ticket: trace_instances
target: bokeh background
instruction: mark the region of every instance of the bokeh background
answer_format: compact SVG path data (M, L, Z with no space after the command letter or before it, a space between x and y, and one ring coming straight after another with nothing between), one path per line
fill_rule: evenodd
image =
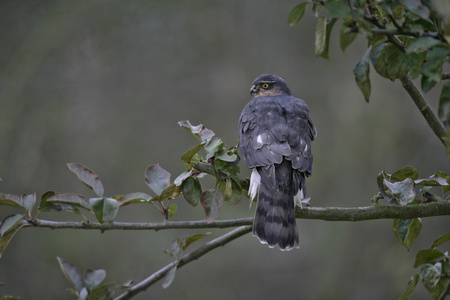
M177 125L178 121L188 119L194 124L204 123L230 146L238 142L237 122L242 109L250 98L249 87L254 78L263 73L277 74L286 80L294 94L308 103L319 135L314 145L314 172L307 182L312 206L367 206L377 191L376 176L382 169L390 173L407 165L415 166L424 178L439 170L450 173L444 150L398 81L390 82L372 72L372 100L366 104L354 81L352 69L365 51L366 42L361 36L343 53L339 48L337 23L331 41L329 61L314 56L314 19L309 10L298 26L291 28L287 21L288 13L299 1L217 1L24 1L2 0L0 5L0 192L17 194L35 192L39 196L48 190L92 195L65 166L69 162L81 163L96 171L102 180L108 196L140 191L149 192L144 182L144 169L151 164L158 163L175 177L185 169L180 156L197 141ZM412 268L416 251L429 246L435 238L448 231L449 217L424 218L422 234L409 252L397 242L392 231L392 219L356 223L298 220L301 250L286 252L267 248L249 234L209 254L179 270L171 286L164 290L159 282L134 299L381 299L396 299L403 291L411 275L418 271ZM107 270L106 282L140 281L172 260L163 250L177 237L210 231L209 240L229 230L108 231L102 234L96 231L33 229L23 229L16 234L0 261L0 295L10 294L25 299L71 299L66 290L70 285L59 269L56 256L69 260L83 271L89 268ZM132 205L120 209L117 221L163 221L161 214L152 205ZM223 205L218 219L253 216L255 205L250 211L246 197L238 206ZM198 220L204 217L201 207L192 208L180 197L175 200L179 210L172 220ZM81 220L68 213L43 213L39 217L54 220ZM440 88L425 94L436 111ZM429 297L420 283L412 299ZM18 211L7 207L0 207L0 218ZM242 175L250 174L242 161Z

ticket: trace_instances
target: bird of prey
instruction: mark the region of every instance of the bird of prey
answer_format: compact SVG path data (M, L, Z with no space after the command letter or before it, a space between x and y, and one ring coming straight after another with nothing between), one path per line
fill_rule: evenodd
M299 240L295 217L295 203L300 204L306 193L305 177L310 176L312 172L313 157L310 143L315 139L317 133L309 114L309 109L303 100L294 97L283 79L275 75L265 74L256 78L253 82L249 93L255 96L244 108L240 116L239 125L240 150L248 166L252 171L250 180L249 195L252 201L258 195L257 206L253 226L253 236L258 237L261 242L272 248L278 245L281 250L288 250L299 247Z

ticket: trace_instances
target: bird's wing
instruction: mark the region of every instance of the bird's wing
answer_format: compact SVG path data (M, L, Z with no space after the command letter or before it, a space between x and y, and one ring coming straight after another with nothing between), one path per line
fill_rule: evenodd
M312 173L312 159L311 142L316 136L316 130L309 116L309 110L307 106L303 101L292 96L284 95L272 96L256 97L251 100L242 111L239 122L240 138L240 148L249 168L262 167L267 170L274 164L280 164L284 158L292 162L293 169L303 173L308 176Z

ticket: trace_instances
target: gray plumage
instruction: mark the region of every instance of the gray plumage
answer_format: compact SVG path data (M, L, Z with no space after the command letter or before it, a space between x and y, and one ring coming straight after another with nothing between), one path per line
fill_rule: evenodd
M299 245L299 241L295 217L295 211L294 196L299 194L302 199L306 194L305 176L311 176L313 159L311 148L311 142L316 138L316 130L309 116L309 109L304 101L292 96L290 90L283 79L277 76L265 74L255 79L252 85L251 93L256 95L243 109L239 121L240 150L249 168L256 170L257 174L252 173L250 193L258 194L258 200L253 227L253 235L259 238L262 243L266 243L271 247L279 246L281 250L289 250Z

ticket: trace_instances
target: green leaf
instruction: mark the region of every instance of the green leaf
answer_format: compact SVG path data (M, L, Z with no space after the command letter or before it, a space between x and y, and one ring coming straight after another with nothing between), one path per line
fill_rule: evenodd
M233 179L228 178L224 181L221 181L219 185L220 190L221 189L222 193L224 196L224 200L227 204L231 204L234 205L240 203L242 197L242 193L241 189L236 183Z
M405 70L409 71L410 73L411 78L414 79L418 77L421 73L421 67L424 59L423 57L425 56L414 53L406 53L401 56L399 60L401 71L399 74L403 74L396 78L398 78L406 73L401 73Z
M119 206L123 206L135 203L144 203L149 202L153 199L152 198L151 196L145 193L139 192L135 192L137 193L132 193L125 195L119 195L114 197L114 198L119 204Z
M318 56L322 56L326 49L326 36L327 18L325 17L320 17L317 21L316 25L315 38L315 55Z
M420 275L418 274L416 274L412 276L405 291L400 297L399 300L409 300L411 297L413 293L414 289L419 281L420 277Z
M165 249L162 251L166 254L168 254L177 258L177 259L181 259L182 253L183 253L181 245L181 238L176 238L171 244L169 249Z
M440 96L438 112L438 116L447 130L450 126L450 80L447 80L443 85L442 90Z
M224 201L226 201L230 200L233 194L232 187L232 183L230 179L226 179L225 182L225 189L223 193L224 199Z
M419 250L417 254L416 255L415 262L413 267L416 268L424 264L429 263L433 263L437 262L440 258L444 256L444 253L443 253L436 248L432 249Z
M176 265L170 269L169 270L165 275L162 283L162 287L165 289L170 286L170 285L173 281L175 277L175 274L177 269L177 265Z
M394 172L391 176L390 174L390 180L395 182L402 181L408 178L411 178L412 180L416 180L419 178L420 174L415 168L410 166L407 166L403 168Z
M401 3L412 13L422 18L423 19L428 19L430 14L430 12L428 8L426 6L422 5L420 0L401 0Z
M445 173L440 171L436 171L435 174L430 177L431 178L442 178L446 180L446 181L449 185L445 186L443 186L443 192L445 193L449 191L450 191L450 180L450 176Z
M204 144L199 144L186 151L181 157L181 158L185 163L187 168L189 169L199 161L202 159L200 155L196 154L206 145Z
M334 1L330 1L330 0L325 2L324 6L327 11L332 18L339 18L341 19L347 17L350 13L350 7L346 4L342 2Z
M419 179L414 181L416 185L431 186L448 186L447 180L443 178L436 177L436 178L423 179Z
M170 185L161 192L161 196L160 194L158 201L162 201L166 199L170 199L174 198L180 194L181 192L181 186L177 186L173 183Z
M209 223L213 222L216 218L223 202L223 196L221 190L218 188L214 189L211 189L202 193L200 200L200 201L205 212L206 217L206 221Z
M57 194L48 198L46 202L51 202L69 205L72 206L83 208L91 211L91 207L88 200L84 197L80 195L72 193L67 193L65 194Z
M203 143L206 143L210 141L215 134L214 133L214 132L208 129L201 124L194 126L187 120L183 121L178 122L179 125L192 134Z
M81 215L80 211L77 207L70 205L57 203L48 201L51 197L57 195L57 193L53 191L48 191L42 195L41 198L39 207L38 212L63 211L75 213Z
M450 279L447 274L442 274L443 267L441 261L433 265L428 264L423 268L421 273L422 281L424 285L427 289L433 299L443 299L447 296L449 291Z
M174 184L177 186L181 186L184 180L185 180L189 177L192 176L192 170L188 171L186 171L181 174L174 180Z
M405 75L409 69L408 60L404 53L399 49L393 45L389 45L391 46L384 48L384 59L387 66L387 72L388 78L392 81Z
M181 191L185 200L192 206L194 207L198 205L202 192L201 184L200 183L197 177L190 177L183 181L181 188L182 187Z
M450 241L450 232L447 232L447 233L437 238L433 243L431 247L431 249L439 247L441 245L446 242Z
M40 212L47 211L51 211L54 204L50 202L47 202L48 198L49 198L52 196L56 195L56 192L52 191L47 191L41 196L40 203L38 210ZM53 210L59 211L60 210L59 207L55 207Z
M151 165L146 169L145 174L145 181L148 186L156 193L154 194L161 195L164 189L165 189L170 186L170 173L165 170L158 165L160 164L155 164L157 165Z
M304 15L308 2L303 2L294 7L290 12L288 17L288 21L291 27L295 26L301 20Z
M357 64L353 70L353 72L355 76L355 80L363 95L367 103L368 102L370 101L371 88L371 84L369 74L370 70L369 59L371 49L371 45L365 53L361 59Z
M227 170L231 168L236 166L240 161L240 157L237 153L235 147L231 147L235 149L226 151L225 149L224 149L217 154L214 161L214 168L217 170Z
M422 221L418 218L413 219L394 219L394 224L393 228L395 235L398 240L408 251L420 233L422 226Z
M7 233L11 231L17 229L15 228L19 227L20 222L24 219L24 215L20 214L14 214L16 215L11 215L6 217L2 222L0 225L0 237L2 237Z
M0 205L5 205L9 206L16 207L24 208L21 196L17 195L9 194L1 194L0 197Z
M80 164L72 163L67 164L67 165L70 170L77 175L78 179L85 185L93 191L99 196L103 196L104 190L103 186L99 178L95 172Z
M427 52L426 59L422 66L422 74L426 76L430 82L440 82L442 75L442 71L443 65L446 61L447 58L450 54L450 50L445 47L434 47Z
M206 159L208 159L214 157L217 153L221 152L224 146L224 144L220 138L215 137L212 139L207 143L205 147L205 151L207 152Z
M91 198L90 200L90 204L92 208L94 214L97 220L101 223L109 222L110 221L114 219L117 214L119 209L119 205L118 201L112 198Z
M353 30L348 24L344 23L341 25L340 32L340 47L343 53L344 51L345 53L346 48L355 40L358 34L355 32Z
M196 234L188 236L181 238L176 238L171 244L169 249L166 249L162 251L167 254L168 254L177 258L177 259L181 259L183 253L186 248L191 244L200 239L204 237L210 233L205 233L207 234Z
M441 43L440 41L432 37L426 36L422 36L424 37L418 37L411 40L408 44L407 49L407 53L416 52L420 52L425 51L430 48L434 46L440 45Z
M322 57L329 60L329 55L328 51L329 47L329 42L332 29L334 25L337 20L336 18L328 19L324 17L320 17L317 22L316 28L315 49L315 55Z
M106 271L101 269L97 270L88 269L85 273L84 276L84 284L87 289L90 293L96 288L99 286L106 276Z
M90 291L88 300L104 300L113 299L113 296L116 290L122 289L124 289L120 287L118 288L114 288L115 284L114 282L110 282L101 285L97 287L91 292Z
M374 67L377 73L386 78L388 78L387 69L387 68L386 64L384 60L384 56L381 55L384 48L388 46L388 43L383 43L379 45L378 45L371 50L371 52L370 56L372 64Z
M62 271L66 277L71 283L77 292L80 294L84 287L84 285L83 279L77 268L69 262L59 257L57 257L58 262Z
M423 74L422 73L421 83L421 87L424 92L428 92L430 90L436 85L438 81L436 81Z
M404 53L400 51L399 53L398 59L394 59L387 62L387 63L394 62L388 70L388 73L393 79L400 78L409 72L411 77L415 78L420 75L422 63L423 61L420 55L416 53Z
M34 193L32 194L24 194L21 196L23 205L26 210L27 210L30 215L36 203L36 194Z
M398 182L389 182L388 180L384 180L384 185L388 188L384 190L389 197L391 201L388 202L393 202L400 205L406 205L412 202L415 198L416 193L414 187L414 181L410 178L406 178L405 180Z
M374 67L378 74L393 81L397 78L404 76L408 71L413 70L415 77L420 70L421 58L416 54L406 54L392 44L383 43L376 46L371 52L371 57L372 63Z
M441 277L442 270L442 266L439 262L435 264L426 264L423 269L422 268L421 275L422 281L424 285L429 291L435 289ZM440 294L439 292L438 297Z
M235 147L230 148L232 149L224 150L224 149L217 154L216 159L218 159L227 162L234 163L238 163L239 161L239 156L237 155Z
M21 220L23 220L24 216L25 215L13 215L5 218L0 226L0 257L1 259L3 253L11 240L18 230L24 226L25 225L19 225Z
M207 236L210 233L205 233L207 234L196 234L188 236L182 239L181 240L181 248L184 250L190 245L195 242Z
M168 217L172 217L176 212L177 210L177 206L176 204L172 204L169 206L168 213Z

